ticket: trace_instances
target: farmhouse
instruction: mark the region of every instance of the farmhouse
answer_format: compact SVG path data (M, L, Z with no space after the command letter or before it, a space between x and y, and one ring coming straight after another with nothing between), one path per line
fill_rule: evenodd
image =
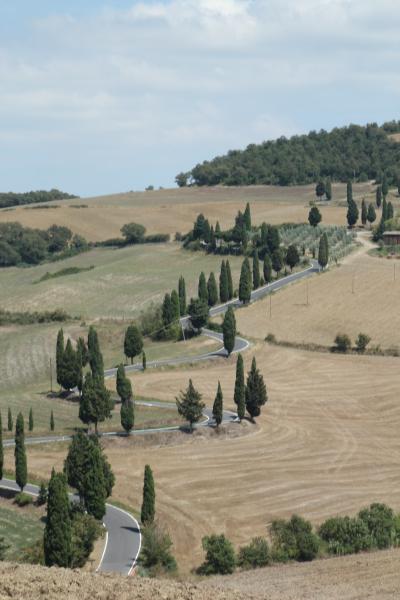
M383 243L390 246L395 245L400 245L400 231L387 231L383 233Z

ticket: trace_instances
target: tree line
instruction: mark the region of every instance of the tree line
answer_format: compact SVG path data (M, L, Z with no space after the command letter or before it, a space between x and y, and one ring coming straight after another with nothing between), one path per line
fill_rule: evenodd
M347 182L350 178L361 182L371 180L381 181L382 174L385 170L390 181L395 184L399 179L400 147L388 137L388 132L392 133L387 124L379 127L375 122L364 126L352 125L327 131L312 131L306 135L296 135L289 138L281 137L273 141L266 141L261 144L251 144L244 150L230 150L227 154L196 165L191 171L179 173L176 177L176 183L181 187L188 185L206 186L223 185L231 186L246 185L300 185L312 183L328 178L332 181Z
M41 190L37 191L32 191L23 193L7 192L0 193L0 208L3 208L21 205L25 205L35 203L42 203L57 200L71 199L78 198L78 196L69 194L55 189L48 191Z

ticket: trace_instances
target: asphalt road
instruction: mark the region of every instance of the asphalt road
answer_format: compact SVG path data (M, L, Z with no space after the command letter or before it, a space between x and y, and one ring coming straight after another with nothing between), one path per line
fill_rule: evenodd
M127 575L133 570L140 552L141 542L141 536L139 524L134 517L122 509L108 504L104 520L104 524L107 530L107 538L102 558L97 570L104 572L116 572ZM221 342L222 346L219 350L193 357L186 357L153 361L146 363L148 368L197 362L226 356L226 351L223 347L223 335L205 328L202 334ZM251 293L251 302L256 301L277 290L295 281L309 277L320 270L317 261L312 261L312 265L308 268L261 287ZM50 436L26 438L25 444L39 444L66 441L71 440L70 436L54 436ZM210 308L210 316L222 314L231 306L238 309L243 305L238 299L234 299L230 302ZM249 341L237 336L233 353L245 351L250 345ZM198 423L198 427L213 425L212 409L204 409L204 421ZM175 427L135 430L133 435L142 435L147 433L171 430L178 430L179 426ZM153 402L138 402L138 404L168 408L175 407L175 403ZM0 483L0 487L8 489L18 490L18 486L14 481L3 479ZM233 422L238 419L236 413L224 411L223 416L223 423ZM23 490L33 495L37 495L39 487L29 484ZM142 365L138 363L126 367L126 371L135 371L142 370ZM105 378L110 378L116 375L117 369L109 369L105 371ZM122 436L121 432L108 432L103 436ZM14 446L14 440L5 440L4 446ZM188 317L184 317L180 320L183 325L188 322Z

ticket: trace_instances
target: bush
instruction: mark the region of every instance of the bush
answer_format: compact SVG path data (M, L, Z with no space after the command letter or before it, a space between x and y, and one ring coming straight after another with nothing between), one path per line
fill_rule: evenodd
M14 498L14 503L16 503L19 507L23 507L33 503L33 497L23 492L19 492Z
M321 525L319 529L319 534L322 540L326 542L329 554L342 555L351 554L366 550L371 547L371 537L367 526L360 518L355 518L345 517L340 517L330 518Z
M47 503L47 489L45 483L42 481L40 485L39 492L36 502L37 506L41 506Z
M395 516L392 509L384 504L372 503L369 508L361 510L358 516L365 524L371 536L372 547L380 549L389 548L395 543L396 535L396 525Z
M368 335L361 333L360 332L355 342L356 348L356 350L361 353L365 352L366 348L369 343L371 339Z
M210 321L207 326L208 328L209 329L216 332L221 333L223 332L222 324L216 322Z
M145 568L149 570L149 574L154 576L161 571L174 572L177 568L177 563L171 552L172 542L168 532L159 523L155 522L142 528L142 550L140 556L140 562Z
M144 243L164 243L169 242L170 238L170 234L163 234L159 234L147 235L143 240Z
M99 522L92 516L77 510L72 513L72 533L71 556L71 568L78 568L83 567L93 550L95 541L102 535L103 529Z
M236 564L235 552L232 543L223 534L219 535L203 536L202 545L206 553L206 557L204 562L199 568L197 573L207 575L220 574L230 574L234 571Z
M351 341L348 335L346 334L340 334L340 333L336 335L334 342L337 346L333 349L338 352L345 353L351 348Z
M276 344L277 343L276 336L274 334L270 333L266 336L265 341L272 344Z
M257 537L252 539L249 545L240 548L238 556L238 565L244 569L251 569L263 567L271 563L271 558L268 543L266 539L261 537Z
M311 523L294 514L289 521L279 520L273 521L271 528L271 535L273 542L272 557L278 562L286 562L290 560L305 561L311 561L317 556L319 549L319 538L313 533Z

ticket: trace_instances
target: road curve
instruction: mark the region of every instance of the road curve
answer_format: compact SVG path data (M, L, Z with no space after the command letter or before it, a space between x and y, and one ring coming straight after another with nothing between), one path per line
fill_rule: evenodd
M139 524L133 516L124 510L107 503L104 524L107 530L105 547L97 571L106 572L115 572L126 575L130 574L135 566L141 547L141 536ZM256 301L273 292L293 282L310 276L320 271L317 261L313 260L310 267L254 290L251 295L251 302ZM197 356L149 361L146 367L151 368L197 362L227 356L226 351L223 346L219 350ZM34 437L26 438L25 444L39 444L56 442L69 441L72 436L53 436ZM212 307L209 312L212 317L227 311L228 307L240 308L243 304L236 298L224 304ZM244 351L251 345L246 339L236 336L233 354ZM136 430L132 433L136 435L171 430L178 430L179 426L172 427ZM212 410L207 408L203 411L204 419L197 427L213 425ZM0 481L0 488L20 491L15 481L4 479ZM224 344L222 334L205 328L201 333ZM136 402L142 405L169 408L177 406L171 403L151 401L153 402ZM223 423L233 422L237 420L237 415L230 411L223 411ZM36 496L38 492L38 487L29 483L23 491ZM142 370L142 365L138 363L126 367L126 371L137 371ZM110 378L116 376L117 368L105 370L105 377ZM109 432L101 435L106 437L125 435L120 432ZM14 440L6 440L2 443L5 447L14 446ZM185 325L190 317L183 317L180 322Z
M103 520L104 525L106 529L106 541L103 553L99 564L96 571L101 572L116 572L125 575L129 575L135 566L140 552L141 544L141 536L139 524L135 518L123 509L117 507L107 503L106 506L106 513ZM15 481L3 478L0 482L0 488L19 492L20 488ZM24 487L24 492L34 496L38 496L39 486L28 484ZM77 501L77 495L69 494L70 500Z

